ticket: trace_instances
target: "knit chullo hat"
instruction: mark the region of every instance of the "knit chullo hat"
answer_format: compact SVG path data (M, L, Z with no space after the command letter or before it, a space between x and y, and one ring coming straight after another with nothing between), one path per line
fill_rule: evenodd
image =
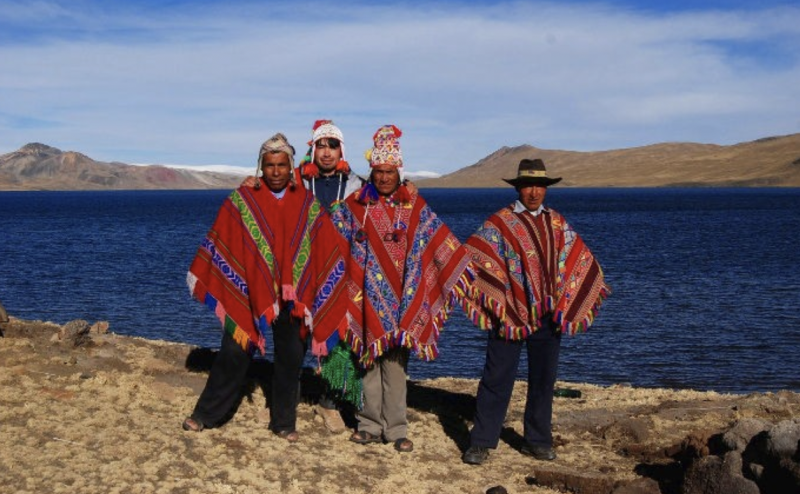
M402 153L398 139L402 136L402 131L394 125L384 125L377 130L373 137L373 147L365 152L365 156L371 168L388 165L397 169L400 182L396 191L392 194L393 198L401 203L409 203L412 199L410 192L404 184L403 162ZM357 198L358 202L367 203L377 201L379 194L371 179L359 192Z
M262 143L258 158L256 176L258 176L261 169L263 156L268 153L283 152L288 156L290 166L294 171L294 160L295 150L293 146L289 143L287 138L281 133L277 133ZM294 173L290 174L292 186L295 184ZM260 182L256 182L256 188L260 188Z
M345 160L345 152L343 135L340 129L330 120L317 120L313 128L313 135L311 144L312 148L312 157L316 149L316 144L320 139L329 138L337 139L341 143L342 159Z
M308 143L310 147L307 153L304 157L300 165L300 172L304 178L319 177L319 169L313 161L313 158L316 151L317 143L320 139L335 139L340 143L341 153L341 158L339 162L336 166L336 172L349 173L350 169L349 165L345 159L345 150L343 134L339 128L330 120L316 120L312 128L312 139Z
M397 168L402 183L404 178L403 173L403 160L399 140L402 135L402 131L394 125L384 125L377 130L373 137L373 148L369 149L365 154L371 168L381 165L389 165Z

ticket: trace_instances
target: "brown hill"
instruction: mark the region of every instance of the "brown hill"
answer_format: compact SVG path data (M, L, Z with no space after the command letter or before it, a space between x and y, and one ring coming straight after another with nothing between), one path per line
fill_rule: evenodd
M633 148L595 152L581 152L541 149L528 145L502 148L472 165L436 179L430 179L415 181L421 187L509 187L500 179L514 177L520 159L539 157L545 161L549 175L564 178L560 185L579 187L648 187L671 186L755 186L800 187L800 133L786 136L764 138L749 142L726 146L691 143L665 143Z
M223 173L194 171L170 168L158 165L146 166L137 166L114 162L110 163L96 161L80 153L71 151L64 152L56 148L38 143L31 143L14 152L0 156L0 190L113 190L136 189L233 189L241 182L242 177Z

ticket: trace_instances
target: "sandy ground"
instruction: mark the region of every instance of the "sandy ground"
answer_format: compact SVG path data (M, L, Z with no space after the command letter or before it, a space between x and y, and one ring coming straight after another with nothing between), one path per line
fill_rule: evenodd
M558 384L582 391L581 399L555 398L554 427L558 460L542 463L520 454L525 383L517 383L500 445L483 466L464 465L459 458L467 443L477 381L447 378L409 383L410 438L416 443L414 453L398 454L389 444L364 446L347 441L349 433L331 435L312 410L320 385L311 371L303 379L304 401L299 408L300 443L290 444L267 431L269 412L265 405L270 368L268 362L252 366L250 383L237 411L226 425L199 433L184 432L179 425L191 411L204 383L214 352L179 344L106 334L92 334L76 347L72 339L57 340L62 327L51 323L11 319L0 339L0 480L3 492L212 493L304 493L327 492L368 493L479 493L499 484L512 493L548 493L564 491L607 492L626 483L648 476L668 491L677 467L674 459L744 417L760 417L774 422L795 416L800 409L800 395L789 392L742 395L565 383Z

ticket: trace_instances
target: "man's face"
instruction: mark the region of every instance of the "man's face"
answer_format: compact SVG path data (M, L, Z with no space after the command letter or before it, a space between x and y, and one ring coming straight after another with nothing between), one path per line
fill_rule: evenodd
M331 138L323 138L316 141L313 159L323 175L329 175L333 173L337 164L342 158L341 142L337 139Z
M291 176L291 166L288 155L282 152L276 153L267 153L263 155L261 167L264 179L269 189L274 192L279 192L285 188L288 184Z
M535 211L543 204L547 191L547 187L540 185L525 185L517 188L519 201L530 211Z
M396 167L385 164L381 164L372 168L371 173L371 179L377 190L380 195L385 196L391 195L398 187L400 182L399 172Z

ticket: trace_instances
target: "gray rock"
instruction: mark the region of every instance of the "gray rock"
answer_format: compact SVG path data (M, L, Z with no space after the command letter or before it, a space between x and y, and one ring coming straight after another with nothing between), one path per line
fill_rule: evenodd
M694 462L686 471L683 488L683 494L761 494L758 485L752 481L745 478L742 474L742 458L740 453L736 451L730 451L722 458L715 456L706 456Z
M789 485L793 486L793 490L790 492L800 492L800 463L789 459L782 459L779 465L784 475L784 478Z
M650 478L642 477L618 486L613 490L611 494L661 494L661 491L658 482Z
M769 456L777 460L784 458L793 458L798 450L798 442L800 442L800 422L797 419L793 420L785 420L780 422L770 429L767 435L766 451Z
M748 463L748 470L750 474L750 477L758 483L764 472L764 466L756 463Z
M61 341L70 342L77 347L85 344L91 341L91 337L89 336L90 326L88 322L84 320L73 320L64 325L59 332L59 338Z
M800 493L800 465L796 462L787 458L782 458L779 462L764 466L761 476L757 479L758 485L762 493L773 494L795 494Z
M763 420L755 418L746 418L739 421L729 430L722 435L722 445L728 451L734 451L743 452L750 441L754 436L762 432L769 430L771 424Z
M90 327L89 332L91 334L96 334L100 335L108 333L109 325L108 321L97 321Z

